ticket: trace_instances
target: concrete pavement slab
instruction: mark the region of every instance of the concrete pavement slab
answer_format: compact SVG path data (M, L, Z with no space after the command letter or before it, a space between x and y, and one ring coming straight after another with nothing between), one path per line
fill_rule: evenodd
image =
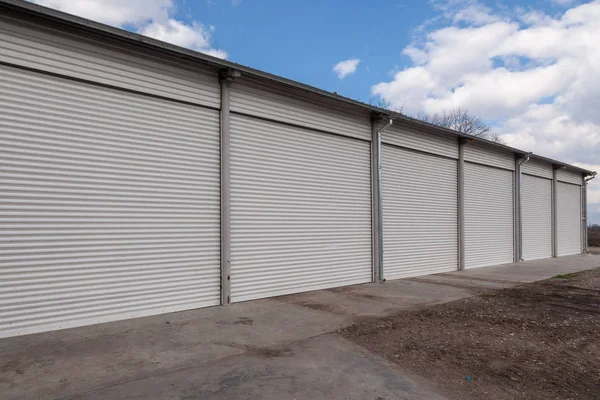
M474 294L478 294L487 290L502 289L512 287L520 283L519 282L478 278L459 274L436 274L411 278L407 278L413 281L427 283L434 283L434 284L451 286L468 290Z
M569 256L502 265L482 268L468 269L464 271L453 272L449 274L471 277L509 281L521 283L528 283L551 278L559 274L573 273L593 268L600 267L600 255L583 254Z
M340 337L333 335L324 335L319 337L297 342L291 345L253 351L194 368L139 380L75 396L73 400L91 400L110 399L115 400L156 399L203 399L210 400L261 399L268 400L299 399L390 400L394 399L417 400L443 400L442 396L435 393L423 382L418 382L390 368L385 361Z
M272 300L251 301L226 307L216 307L64 330L0 340L0 398L4 400L15 399L52 399L179 369L206 363L262 346L271 346L321 334L347 325L351 322L344 317Z
M512 285L544 279L560 274L566 274L600 266L600 256L578 255L555 259L534 261L403 280L389 280L384 284L365 284L263 300L240 303L225 307L214 307L11 338L0 339L0 399L52 399L81 394L133 382L204 367L221 360L232 360L236 357L249 356L248 369L262 350L284 346L342 328L363 317L380 317L405 309L418 308L465 298L501 284ZM321 349L323 353L313 352L315 360L328 357L327 350ZM213 383L208 372L202 387L206 390ZM269 393L269 380L264 376L262 383L265 393ZM236 373L244 375L242 366ZM335 393L343 393L339 387Z
M409 279L401 279L397 280L388 280L383 284L370 284L340 288L335 290L343 291L352 296L361 297L386 302L392 305L396 310L400 310L452 301L472 296L474 294L465 288L438 285L434 283L422 282L413 281Z

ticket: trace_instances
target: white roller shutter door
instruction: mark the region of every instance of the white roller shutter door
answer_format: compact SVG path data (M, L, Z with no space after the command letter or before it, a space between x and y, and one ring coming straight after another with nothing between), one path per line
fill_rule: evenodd
M558 256L561 256L581 253L581 186L562 182L558 182L557 187L557 249Z
M367 282L372 280L370 165L370 142L302 129L233 114L231 118L231 294L233 302Z
M522 251L524 260L532 260L552 257L552 180L540 177L524 174L522 174L522 229L523 249Z
M472 268L489 266L514 262L514 233L513 172L501 169L470 163L465 163L465 268Z
M220 264L219 235L219 112L99 87L3 66L0 70L0 325L1 337L189 309L219 304Z
M457 192L457 161L404 149L388 145L382 145L382 152L383 249L384 278L389 279L453 271L457 271L458 257Z

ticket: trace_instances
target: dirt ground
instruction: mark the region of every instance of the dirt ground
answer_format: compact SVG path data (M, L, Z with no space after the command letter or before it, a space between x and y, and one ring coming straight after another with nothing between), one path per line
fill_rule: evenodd
M600 246L589 246L588 249L588 253L591 254L600 254Z
M479 296L414 311L405 311L390 317L365 321L344 330L340 333L352 341L383 357L400 368L430 380L441 393L453 399L600 399L600 268L577 274L561 276L545 281L487 293Z
M588 245L592 247L600 247L600 231L598 230L588 229Z

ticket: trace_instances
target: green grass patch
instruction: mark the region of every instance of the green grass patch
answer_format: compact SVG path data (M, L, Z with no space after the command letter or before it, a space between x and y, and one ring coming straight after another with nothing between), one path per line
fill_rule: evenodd
M491 298L495 297L499 297L499 295L498 294L490 293L484 293L480 296L485 297Z

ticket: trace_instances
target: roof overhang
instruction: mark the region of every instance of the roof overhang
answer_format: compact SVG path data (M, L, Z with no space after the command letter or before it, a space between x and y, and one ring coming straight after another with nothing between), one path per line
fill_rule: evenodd
M530 153L525 151L498 143L427 123L396 112L374 106L308 85L226 60L150 38L142 35L89 20L22 0L0 0L0 10L10 10L40 22L57 23L62 26L89 34L104 37L105 39L142 48L149 52L158 53L172 57L193 61L217 70L229 69L237 71L241 74L299 90L311 95L329 99L333 101L360 108L365 111L396 120L398 123L421 130L444 135L452 135L458 138L464 138L469 141L476 141L501 151L508 151L520 156ZM538 155L532 154L532 158L559 166L564 166L570 170L579 171L586 175L592 175L594 172L582 168Z

